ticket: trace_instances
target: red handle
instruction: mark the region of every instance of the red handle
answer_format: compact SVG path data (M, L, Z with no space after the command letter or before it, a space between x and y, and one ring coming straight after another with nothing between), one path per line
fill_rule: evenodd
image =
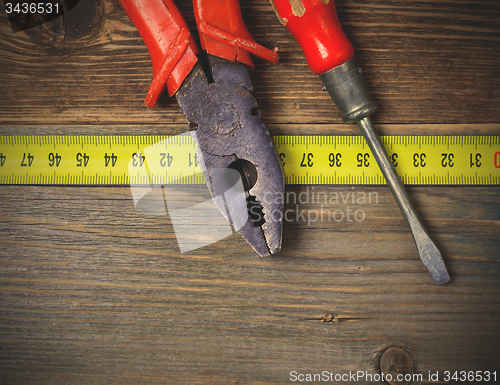
M172 0L119 0L120 4L136 27L147 46L152 61L154 78L144 101L148 107L154 107L163 91L167 87L170 97L176 92L197 61L198 48L182 16Z
M354 57L354 50L352 45L347 38L340 25L335 8L334 0L270 0L281 22L294 36L299 43L306 57L310 69L315 73L320 75L346 62Z
M253 68L254 66L249 54L250 53L275 64L278 62L279 58L277 53L258 44L251 36L244 23L240 9L239 0L193 0L193 6L200 37L201 47L210 54L232 61L237 61Z

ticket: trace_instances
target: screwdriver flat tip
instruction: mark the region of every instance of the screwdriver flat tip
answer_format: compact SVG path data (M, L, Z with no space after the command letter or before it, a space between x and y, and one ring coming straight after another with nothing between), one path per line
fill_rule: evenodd
M410 215L408 218L408 222L421 260L428 270L431 275L438 285L442 285L450 281L450 278L442 257L441 253L426 231L423 225L417 217Z

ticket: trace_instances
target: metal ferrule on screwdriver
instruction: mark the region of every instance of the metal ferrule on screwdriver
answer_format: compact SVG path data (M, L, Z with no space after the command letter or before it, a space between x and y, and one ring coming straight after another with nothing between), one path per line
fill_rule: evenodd
M280 21L295 37L304 52L309 66L313 72L320 76L325 88L341 112L344 123L349 124L357 123L391 190L409 226L417 247L420 258L438 285L446 284L450 279L440 252L429 236L418 216L394 167L369 117L378 107L371 97L360 70L354 58L354 49L343 31L338 19L333 0L326 1L318 0L270 0Z

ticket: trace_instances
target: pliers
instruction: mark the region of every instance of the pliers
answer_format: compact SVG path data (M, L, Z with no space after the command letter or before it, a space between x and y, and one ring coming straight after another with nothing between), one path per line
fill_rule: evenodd
M190 126L196 129L190 132L196 144L197 156L213 201L223 215L259 255L264 256L278 252L281 248L284 186L284 176L270 136L261 119L259 107L252 94L253 87L245 65L254 68L249 53L274 63L278 61L278 53L260 46L250 35L244 24L238 0L193 0L193 7L202 48L206 53L206 63L202 65L201 54L184 19L172 0L119 0L121 5L138 30L146 44L152 60L154 78L145 99L146 106L153 108L166 87L170 96L174 94ZM228 194L232 184L222 170L235 170L239 172L244 190L244 203L241 202L241 194Z

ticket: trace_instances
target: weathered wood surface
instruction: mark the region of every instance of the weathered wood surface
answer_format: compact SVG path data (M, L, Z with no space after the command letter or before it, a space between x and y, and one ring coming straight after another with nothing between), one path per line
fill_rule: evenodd
M290 220L285 223L283 251L277 256L258 258L237 234L206 247L181 255L169 216L148 216L135 211L129 188L4 186L0 188L0 384L17 384L288 383L292 369L302 373L365 371L376 374L378 353L390 346L400 346L410 352L417 373L460 370L498 370L500 337L499 242L500 187L410 187L409 194L444 256L452 278L451 284L437 288L421 263L405 223L387 187L355 186L287 186L300 200L286 204ZM337 1L338 13L380 108L373 119L382 134L500 134L499 65L500 58L500 7L498 1ZM0 134L176 134L186 131L185 120L174 100L163 97L157 109L147 111L142 102L152 77L149 55L137 32L115 1L80 0L71 17L13 35L2 7L0 26ZM254 38L268 47L278 46L282 61L276 67L258 60L251 74L257 98L272 134L357 134L356 128L339 124L340 117L314 75L310 74L297 44L280 25L267 1L242 1L243 15ZM364 211L364 221L307 220L322 210ZM347 197L346 202L312 203L312 192ZM193 26L189 1L177 2ZM357 199L371 194L372 202Z

